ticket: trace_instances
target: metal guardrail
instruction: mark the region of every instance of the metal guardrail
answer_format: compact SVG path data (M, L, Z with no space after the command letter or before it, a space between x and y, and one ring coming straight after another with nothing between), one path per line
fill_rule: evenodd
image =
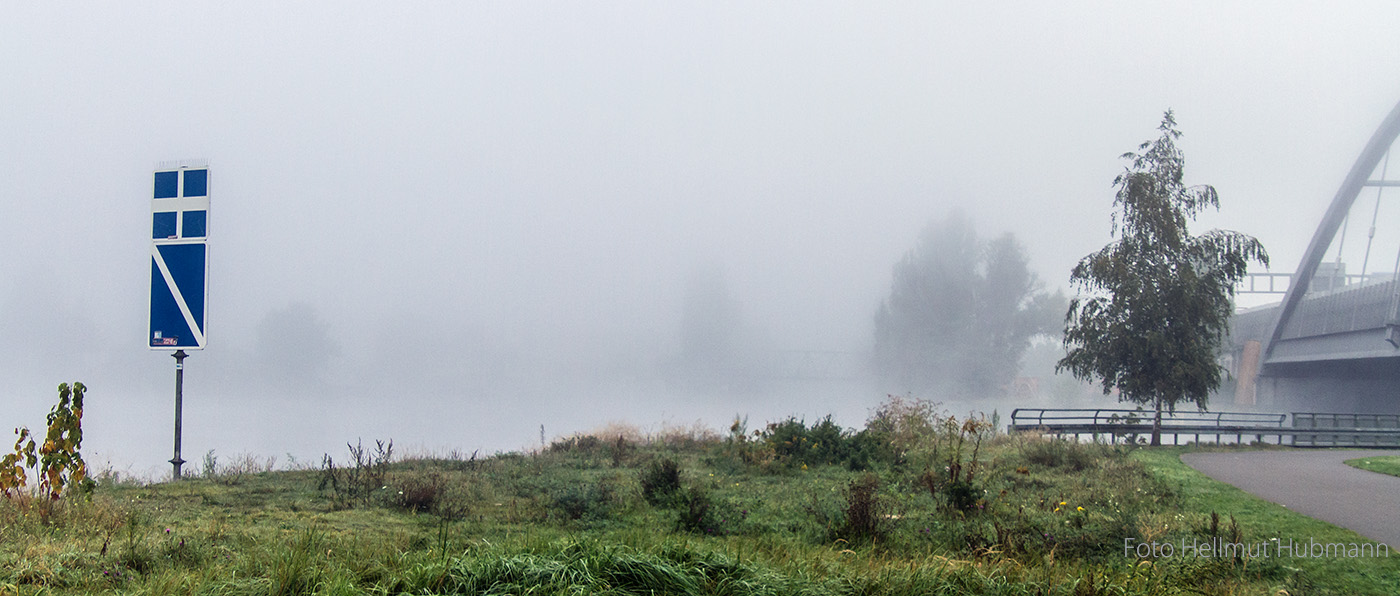
M1367 428L1400 429L1400 414L1366 414L1336 413L1292 412L1294 428Z
M1039 430L1059 435L1107 435L1112 443L1121 437L1133 442L1138 435L1151 435L1154 412L1142 410L1110 409L1070 409L1020 408L1013 410L1009 432ZM1282 442L1282 436L1278 431L1286 428L1287 415L1270 413L1181 411L1162 413L1161 433L1171 436L1174 444L1179 443L1179 435L1190 435L1199 443L1201 435L1214 435L1218 443L1222 437L1234 435L1237 442L1243 442L1245 435L1256 435L1256 440L1263 440L1263 436L1275 436Z
M1163 412L1161 433L1172 437L1173 444L1179 444L1179 436L1191 436L1199 444L1201 436L1214 436L1217 443L1232 434L1238 444L1248 435L1261 442L1267 437L1274 437L1277 443L1305 447L1365 446L1370 447L1400 447L1400 415L1372 414L1292 413L1293 424L1287 427L1288 414L1240 412ZM1039 431L1059 435L1080 435L1107 436L1113 443L1121 436L1130 441L1151 433L1153 412L1141 410L1020 408L1013 410L1008 432Z
M1293 412L1292 416L1294 429L1310 429L1305 433L1301 432L1293 437L1293 446L1339 447L1400 447L1400 414L1370 414Z
M1142 410L1112 409L1069 409L1019 408L1012 411L1012 426L1022 425L1031 428L1046 426L1047 422L1055 424L1123 425L1133 420L1151 422L1155 412ZM1162 428L1171 426L1212 424L1216 426L1254 425L1268 425L1282 427L1289 417L1284 414L1243 412L1162 412Z

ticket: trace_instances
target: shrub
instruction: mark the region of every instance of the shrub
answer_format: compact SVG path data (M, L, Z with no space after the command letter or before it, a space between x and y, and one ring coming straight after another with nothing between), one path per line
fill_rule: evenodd
M733 534L746 518L748 512L736 510L730 503L715 497L701 488L692 487L685 490L679 495L676 527L678 531L715 536Z
M832 417L828 415L809 429L807 435L811 443L804 463L815 464L834 464L845 460L850 450L848 444L850 436L841 426L833 422Z
M855 471L865 470L877 465L894 462L893 451L889 445L889 433L883 430L866 429L856 432L842 428L829 414L809 427L804 420L792 417L768 423L762 431L754 431L751 439L746 432L746 420L736 416L725 442L724 454L740 463L771 471L775 468L786 469L791 467L843 464Z
M833 421L829 415L808 428L803 420L792 417L768 425L761 435L763 441L778 461L789 466L836 464L846 461L856 452L852 444L854 434L847 431ZM859 464L861 468L868 466L869 454L865 452L863 463ZM864 445L864 449L869 449L870 445ZM861 441L869 441L867 436Z
M340 506L349 507L357 503L366 506L370 505L376 491L387 486L388 469L393 459L393 439L386 442L377 439L374 452L369 452L360 441L353 445L346 443L350 454L349 465L338 468L329 454L324 454L318 487L319 491L331 490L333 500Z
M217 456L214 449L209 449L203 457L201 477L207 479L212 479L216 477L219 469Z
M812 443L808 438L805 422L794 417L790 417L785 420L768 424L763 433L763 441L773 450L780 461L790 465L804 463L806 453Z
M763 466L772 462L775 456L773 450L761 442L762 432L754 430L751 437L749 433L747 417L736 415L729 429L729 433L725 440L724 455L737 464L746 465Z
M881 439L888 451L888 457L895 465L905 465L920 454L934 450L938 434L938 404L932 401L905 396L888 395L886 399L875 411L867 421L866 428L873 436Z
M556 491L553 496L553 506L571 520L603 520L611 518L618 504L619 494L611 478L604 477L592 484L572 484Z
M941 431L947 443L940 448L936 442L932 454L936 457L941 451L942 457L940 469L926 469L920 477L920 481L935 500L941 500L948 509L962 513L968 513L981 509L984 490L979 482L980 459L982 443L993 431L992 425L982 418L969 417L960 424L955 416L940 421Z
M601 450L605 444L603 440L596 436L590 434L588 435L578 435L556 440L550 443L546 450L547 453L562 453L574 452L591 453Z
M952 510L965 513L970 512L977 508L983 491L967 480L961 479L948 480L939 478L930 471L926 471L920 478L921 483L929 490L932 496L936 499L941 495L945 506Z
M838 531L841 538L854 542L861 541L881 541L887 534L892 523L892 519L878 493L880 483L878 477L873 474L867 473L860 478L851 482L846 491L846 504L844 520Z
M618 434L614 440L610 442L611 449L612 465L615 468L623 466L630 453L635 450L635 446L621 434Z
M399 490L397 491L395 504L406 510L416 512L426 512L435 511L445 491L446 486L441 476L436 473L429 473L425 475L418 475L406 476L397 482Z
M47 431L36 455L36 442L27 427L14 429L18 437L13 452L0 459L0 489L7 498L26 485L25 467L35 468L39 477L39 493L49 500L58 500L67 485L88 494L97 486L87 475L87 467L79 452L83 437L81 425L85 387L80 381L70 385L62 382L58 387L59 403L46 415ZM41 515L47 516L48 509L41 509Z
M18 437L15 443L13 452L0 459L0 490L6 498L11 498L17 495L19 490L26 486L27 482L26 468L35 466L38 462L35 453L35 442L30 436L29 428L16 428L15 433Z
M654 506L667 506L673 502L680 490L680 475L678 463L669 457L654 461L639 475L643 498L650 504Z
M846 440L846 446L845 461L848 468L853 471L869 470L877 465L894 463L893 452L888 445L888 440L877 433L868 429L864 429L849 436Z
M60 498L65 485L71 485L89 494L96 484L87 477L86 465L79 452L83 436L81 426L85 385L76 381L71 387L66 383L61 383L58 388L60 397L59 402L47 416L48 429L44 443L40 448L40 491L52 500Z
M700 489L692 488L681 494L677 528L682 531L698 533L714 533L715 529L711 510L713 505L708 495Z
M562 512L570 519L576 520L582 518L589 509L589 498L585 490L575 486L570 486L554 496L554 507Z

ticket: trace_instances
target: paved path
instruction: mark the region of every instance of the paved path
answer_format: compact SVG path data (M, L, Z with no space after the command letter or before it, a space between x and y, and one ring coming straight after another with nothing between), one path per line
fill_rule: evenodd
M1392 450L1313 449L1291 449L1276 451L1194 453L1182 454L1182 461L1208 476L1295 511L1354 531L1366 537L1400 549L1400 478L1353 468L1342 462L1356 458L1400 454Z

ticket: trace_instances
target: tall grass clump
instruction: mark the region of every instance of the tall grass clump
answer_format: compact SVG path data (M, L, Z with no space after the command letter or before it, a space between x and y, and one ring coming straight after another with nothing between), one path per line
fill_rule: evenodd
M1021 442L1018 446L1021 455L1027 463L1044 468L1058 468L1073 472L1078 472L1093 467L1106 455L1110 454L1113 450L1099 443L1083 443L1063 437L1041 437L1037 440L1028 440Z
M275 596L298 596L314 594L322 575L320 551L322 531L314 525L301 531L294 540L284 544L273 553L265 572L268 594Z

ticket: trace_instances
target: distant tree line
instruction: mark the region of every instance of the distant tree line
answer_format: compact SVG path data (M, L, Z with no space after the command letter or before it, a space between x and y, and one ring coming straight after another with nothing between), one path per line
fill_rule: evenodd
M987 240L978 236L971 221L959 211L926 225L915 246L894 267L891 291L875 313L873 365L886 391L915 394L936 399L977 399L1005 394L1018 373L1023 358L1033 338L1044 333L1058 342L1067 300L1060 292L1050 293L1030 267L1026 251L1010 232ZM716 268L693 271L682 304L678 350L666 366L670 379L696 389L758 389L772 372L771 347L743 317L741 305Z

